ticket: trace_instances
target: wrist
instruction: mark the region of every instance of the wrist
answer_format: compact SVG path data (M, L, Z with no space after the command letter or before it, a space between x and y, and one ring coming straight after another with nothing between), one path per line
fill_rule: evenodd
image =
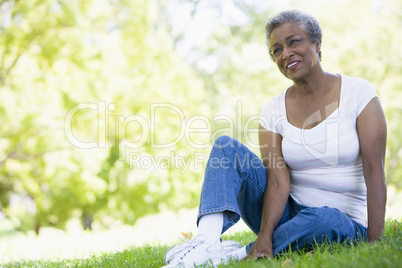
M367 234L368 238L375 239L379 239L383 234L384 229L383 225L379 225L375 226L374 227L369 225L367 232Z
M367 238L368 242L373 242L378 241L380 240L382 235L380 234L372 234L368 233Z
M257 239L265 241L267 243L272 243L272 237L273 233L268 230L260 230L259 234L258 232L258 237Z

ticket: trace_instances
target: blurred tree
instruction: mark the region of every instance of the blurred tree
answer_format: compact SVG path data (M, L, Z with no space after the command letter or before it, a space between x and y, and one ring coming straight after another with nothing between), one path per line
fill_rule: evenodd
M17 229L24 230L35 229L37 234L42 226L64 227L67 220L74 216L81 216L84 228L91 229L93 220L100 222L111 217L132 224L141 216L158 211L161 206L193 206L199 182L193 169L188 169L186 175L177 169L177 163L169 155L173 150L179 159L190 159L192 152L181 133L186 127L185 117L196 115L203 98L202 83L174 52L171 40L164 30L155 26L159 14L154 1L94 1L76 2L49 0L35 2L8 1L2 2L3 22L0 43L4 50L0 63L1 98L0 113L2 124L0 144L2 151L0 162L0 175L1 211L14 222ZM26 197L24 204L11 202L13 196ZM147 165L143 160L149 160L165 167ZM132 155L140 157L136 163L131 163ZM28 209L26 202L34 203L34 209ZM158 103L158 109L152 110L152 103ZM174 179L175 190L170 186ZM205 134L201 139L209 141ZM159 144L161 148L155 148L154 144ZM151 123L158 124L157 130Z
M0 175L0 210L21 230L38 230L45 225L63 228L71 217L81 217L84 228L91 229L94 221L108 227L112 219L131 224L144 215L157 212L162 208L194 207L198 203L203 171L211 145L218 136L225 134L240 139L256 152L257 135L251 131L258 126L259 107L290 84L279 72L269 58L265 43L264 28L267 18L279 10L272 5L262 6L260 1L199 1L121 0L77 1L57 0L17 1L9 0L0 4ZM324 30L323 63L326 70L366 78L373 83L384 105L389 127L389 138L387 150L387 175L389 184L400 186L402 177L400 124L401 54L397 46L402 35L401 5L400 1L375 1L369 5L360 0L351 5L347 2L318 4L310 7L303 1L292 1L289 7L310 10L319 20Z
M62 192L63 184L59 184L57 178L50 178L46 172L47 165L46 156L51 153L63 150L63 144L59 142L64 130L56 128L61 126L63 111L58 105L59 92L48 85L46 80L54 67L55 61L64 56L62 49L69 36L62 36L59 32L72 27L76 24L74 11L62 1L1 1L1 11L0 42L1 46L0 75L0 115L2 126L0 131L1 157L0 165L1 171L0 189L1 187L1 209L16 225L20 230L35 229L38 233L41 226L46 225L62 226L69 217L71 208L58 213L53 207L60 208L64 205L56 203L61 200L53 199L49 193ZM35 204L35 208L29 211L23 206L9 203L12 196L27 196ZM68 195L67 191L62 194Z

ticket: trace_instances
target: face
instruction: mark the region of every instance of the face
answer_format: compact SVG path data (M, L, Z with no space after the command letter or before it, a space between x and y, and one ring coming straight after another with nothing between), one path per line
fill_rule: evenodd
M313 70L319 66L319 58L318 53L320 50L320 42L315 44L311 42L308 35L305 30L301 28L297 23L291 22L286 22L274 29L270 36L270 42L271 52L279 69L284 76L294 81L305 79Z

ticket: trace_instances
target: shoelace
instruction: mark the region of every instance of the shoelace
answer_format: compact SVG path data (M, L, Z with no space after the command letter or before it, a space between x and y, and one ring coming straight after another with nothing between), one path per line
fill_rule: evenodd
M197 248L197 246L201 244L203 242L201 241L192 241L192 242L188 244L188 246L183 249L184 253L182 253L182 254L179 258L181 261L186 256L192 251Z
M171 249L171 252L167 252L164 258L165 263L170 263L175 257L175 256L181 252L189 245L190 241L186 241L188 242L183 242L182 244L178 245L175 247ZM171 255L167 258L167 254Z
M164 258L164 262L167 263L171 262L175 257L175 255L179 254L181 252L187 248L191 242L191 239L190 241L184 242L180 245L178 245L170 250L172 250L169 255L171 256L168 258L166 258L166 257L168 253L165 254ZM220 242L222 242L222 239L220 239Z

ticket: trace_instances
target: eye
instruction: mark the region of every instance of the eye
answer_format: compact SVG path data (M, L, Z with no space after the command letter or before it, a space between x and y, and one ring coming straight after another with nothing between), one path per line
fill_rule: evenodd
M301 39L292 39L291 41L290 39L289 45L291 46L301 41Z
M275 48L272 53L274 55L275 55L281 52L281 49L279 48Z

